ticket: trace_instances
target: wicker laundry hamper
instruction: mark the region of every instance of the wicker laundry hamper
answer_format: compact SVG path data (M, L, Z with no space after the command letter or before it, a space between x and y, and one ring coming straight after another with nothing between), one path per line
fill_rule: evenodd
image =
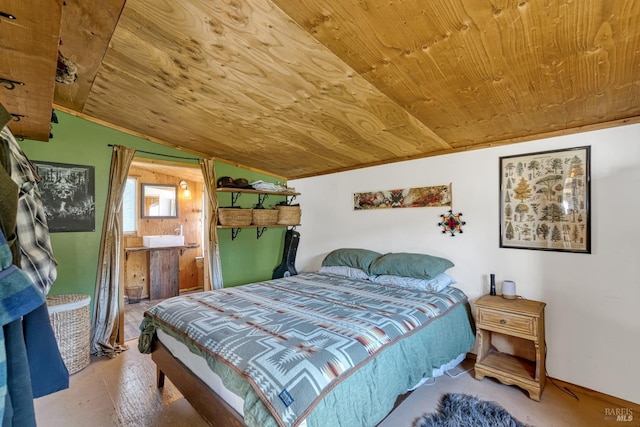
M76 373L90 364L90 311L89 307L90 299L89 295L75 294L65 294L67 295L50 296L46 298L50 320L55 337L58 344L61 356L70 374Z

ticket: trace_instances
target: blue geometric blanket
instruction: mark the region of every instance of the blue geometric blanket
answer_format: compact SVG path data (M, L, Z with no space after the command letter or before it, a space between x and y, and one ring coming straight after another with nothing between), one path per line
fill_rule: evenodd
M373 358L379 351L426 326L431 320L467 299L464 292L450 286L440 293L432 293L315 273L304 273L296 276L169 299L151 308L141 326L140 351L149 353L151 349L151 339L157 326L184 334L186 341L230 367L239 375L247 379L281 426L295 426L305 419L324 395L358 368Z

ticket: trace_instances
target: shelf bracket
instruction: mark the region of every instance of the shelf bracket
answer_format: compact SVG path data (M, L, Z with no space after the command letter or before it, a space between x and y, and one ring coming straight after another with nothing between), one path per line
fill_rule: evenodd
M257 234L257 239L259 239L263 234L267 227L258 227L256 228Z
M241 228L231 228L232 238L232 240L236 240L235 239L238 235L241 230Z
M268 194L258 194L258 204L261 205L262 205L264 201L268 198Z
M296 199L296 195L292 195L289 201L288 197L287 196L288 201L287 199L287 205L291 205L292 202Z
M232 192L231 195L231 203L232 207L235 207L235 203L236 204L238 199L242 193L238 192Z

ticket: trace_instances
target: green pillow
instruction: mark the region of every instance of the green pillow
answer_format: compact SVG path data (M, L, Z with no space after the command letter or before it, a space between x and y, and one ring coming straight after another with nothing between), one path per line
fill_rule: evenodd
M373 275L391 275L426 279L433 278L455 265L448 259L423 254L405 253L388 253L375 260L369 269L369 273Z
M321 266L347 266L361 269L363 271L368 274L370 265L379 257L383 255L377 252L365 249L347 248L340 248L342 249L337 249L329 253L324 259Z

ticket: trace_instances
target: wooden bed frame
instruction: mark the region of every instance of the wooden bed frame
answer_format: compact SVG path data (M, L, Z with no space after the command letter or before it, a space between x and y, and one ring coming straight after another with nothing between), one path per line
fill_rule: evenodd
M151 356L157 367L157 388L163 388L166 374L171 381L202 417L211 425L215 427L246 427L242 416L237 412L201 380L187 367L172 355L162 343L156 339Z
M247 427L242 416L221 397L179 360L157 339L153 340L151 357L157 368L157 388L164 387L165 376L169 377L171 381L185 398L210 425L216 427ZM410 391L397 397L394 405L389 414L398 407L412 392ZM466 302L466 309L471 325L475 330L475 325L472 317L470 304Z
M229 405L214 391L199 378L186 366L172 355L166 347L159 341L155 339L151 356L157 367L157 388L164 388L165 375L169 377L171 381L200 415L213 427L247 427L242 416ZM396 409L412 392L398 396L392 411Z

